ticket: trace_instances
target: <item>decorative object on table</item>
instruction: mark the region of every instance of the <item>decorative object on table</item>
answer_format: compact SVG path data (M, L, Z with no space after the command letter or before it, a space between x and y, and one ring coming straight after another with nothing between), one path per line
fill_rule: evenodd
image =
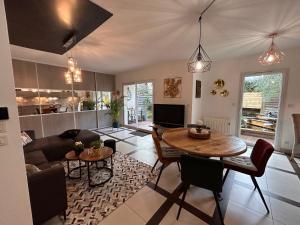
M201 23L202 17L204 14L208 9L215 1L216 0L212 0L212 1L200 14L200 16L198 20L199 24L199 41L198 46L195 50L192 55L189 59L187 64L188 68L188 72L192 73L203 72L201 73L205 72L210 71L212 61L204 49L201 44L201 27L202 29Z
M198 127L200 128L192 128L188 129L188 136L193 137L191 138L204 139L209 139L211 135L210 129L208 127L202 128Z
M90 143L90 147L95 149L99 149L99 148L103 147L103 142L100 138L99 140L94 141Z
M229 91L225 89L226 90L221 91L220 94L222 97L227 97L229 95Z
M276 31L275 33L268 34L267 38L271 38L272 40L271 44L267 51L264 52L258 59L259 63L262 65L269 65L278 64L282 62L284 58L285 54L281 51L278 48L275 44L273 39L279 35Z
M120 92L119 91L115 91L117 92L113 93L111 102L110 103L108 109L109 107L109 111L106 114L110 115L112 118L112 127L115 128L119 128L120 125L119 124L120 114L123 108L124 104L124 97L122 96L120 96Z
M225 85L225 81L221 79L217 79L214 83L214 85L215 85L217 89L223 88Z
M168 78L164 80L164 97L175 98L180 98L181 96L182 83L182 79L181 77L178 77L174 78Z
M74 150L76 154L76 155L80 155L80 154L84 149L84 145L81 141L77 141L76 143L75 141L75 145Z
M201 81L200 80L196 80L196 85L195 98L201 98Z
M216 95L217 93L217 91L216 90L212 90L209 92L213 95Z

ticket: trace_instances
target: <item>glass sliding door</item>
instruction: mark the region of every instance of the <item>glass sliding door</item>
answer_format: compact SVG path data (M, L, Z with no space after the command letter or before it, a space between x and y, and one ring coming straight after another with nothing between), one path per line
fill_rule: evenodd
M142 83L129 84L123 86L124 102L124 124L131 127L138 129L151 131L153 129L149 126L152 125L153 119L152 113L153 103L153 82L140 82Z

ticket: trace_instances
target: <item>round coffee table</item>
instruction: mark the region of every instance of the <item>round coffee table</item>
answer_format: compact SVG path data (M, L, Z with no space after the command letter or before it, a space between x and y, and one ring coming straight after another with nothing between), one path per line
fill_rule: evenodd
M112 155L113 157L113 151L111 148L107 147L103 147L100 151L100 153L96 155L92 154L89 153L90 150L89 149L85 149L79 156L79 158L80 160L85 162L87 166L88 178L89 186L92 187L99 186L104 184L110 180L113 176L113 160ZM91 175L91 166L92 164L96 164L95 168L99 170L103 170L109 172L109 177L103 181L99 182L93 181ZM108 167L105 161L105 159L107 159L110 158L111 162L111 168ZM102 161L103 163L103 165L99 167L98 166L98 162L99 162Z
M67 162L67 166L68 172L67 172L68 174L67 175L69 179L77 179L81 178L81 164L78 154L77 156L74 150L70 151L65 155L65 158ZM79 164L80 165L71 169L70 168L70 161L78 161ZM76 170L79 169L79 175L78 177L74 177L70 175L74 170Z

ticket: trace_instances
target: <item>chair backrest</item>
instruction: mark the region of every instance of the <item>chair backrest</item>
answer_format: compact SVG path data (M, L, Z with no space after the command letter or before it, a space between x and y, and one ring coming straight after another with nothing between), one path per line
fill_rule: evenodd
M292 114L293 122L294 126L295 138L295 144L296 144L300 143L300 114Z
M194 157L187 155L181 155L181 179L184 184L189 184L204 188L218 193L222 191L223 168L224 168L223 162L218 160L214 160L206 158Z
M266 141L261 139L258 139L253 149L250 157L253 163L256 167L258 171L257 172L257 176L261 176L264 174L265 168L269 159L274 151L274 149L272 145Z
M162 162L163 159L161 146L160 144L160 140L155 131L152 132L152 137L155 145L158 157L158 159Z

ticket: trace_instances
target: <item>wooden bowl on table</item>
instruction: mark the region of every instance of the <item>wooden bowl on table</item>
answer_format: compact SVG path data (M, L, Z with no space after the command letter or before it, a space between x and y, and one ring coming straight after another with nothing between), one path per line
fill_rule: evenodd
M202 139L209 139L211 135L211 133L209 129L202 129L192 128L188 130L188 136L193 138Z

